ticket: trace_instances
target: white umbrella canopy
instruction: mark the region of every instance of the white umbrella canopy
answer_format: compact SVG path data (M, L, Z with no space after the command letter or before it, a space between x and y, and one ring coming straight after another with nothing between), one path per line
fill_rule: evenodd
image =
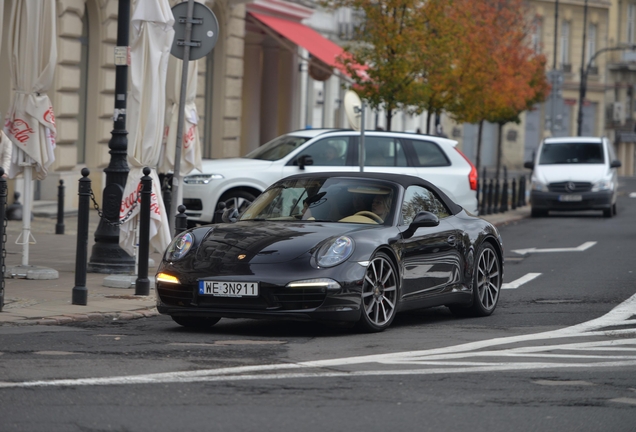
M13 89L12 102L5 118L4 131L14 145L8 177L13 178L20 173L24 173L23 230L18 240L23 246L22 265L27 266L29 262L29 245L31 241L30 224L33 195L33 177L41 180L45 178L49 168L55 159L54 153L56 132L54 111L47 93L52 86L57 58L56 33L56 13L54 1L29 0L14 0L12 6L7 45L10 57L11 82Z
M187 175L195 169L202 170L202 158L198 127L199 118L195 102L197 91L198 65L197 60L189 63L186 87L186 93L184 109L184 119L180 167L180 174ZM164 138L159 168L161 172L171 172L174 168L179 113L180 93L182 81L182 65L183 61L171 55L169 62L167 78L166 97L165 128Z
M138 0L132 14L131 51L131 91L127 106L128 151L128 161L130 168L120 210L120 220L127 219L120 227L119 246L133 256L136 241L135 222L140 209L140 180L143 175L143 167L151 168L152 185L150 233L150 244L157 250L163 251L168 245L171 239L165 206L160 196L160 184L156 170L159 160L163 135L166 74L174 32L173 28L174 18L168 0Z
M13 0L7 47L10 51L11 82L14 90L12 103L5 118L4 131L18 149L13 154L9 176L13 178L28 166L33 166L36 178L41 180L46 177L48 169L55 159L54 153L56 132L54 112L47 92L52 86L57 56L56 37L56 21L55 2L35 0Z

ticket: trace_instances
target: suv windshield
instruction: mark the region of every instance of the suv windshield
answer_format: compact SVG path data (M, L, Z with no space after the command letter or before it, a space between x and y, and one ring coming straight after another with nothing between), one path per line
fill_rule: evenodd
M277 138L263 145L244 156L245 158L256 159L271 161L275 161L284 157L310 139L311 138L286 135Z
M543 145L539 161L539 165L556 164L604 164L604 155L602 143L559 143L557 144L545 144Z

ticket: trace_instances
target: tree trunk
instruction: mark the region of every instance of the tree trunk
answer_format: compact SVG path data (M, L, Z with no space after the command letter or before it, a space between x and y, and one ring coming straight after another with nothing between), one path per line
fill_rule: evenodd
M426 122L426 129L425 134L430 134L430 126L432 113L430 109L428 111L427 109Z
M387 119L386 125L386 129L387 131L391 131L391 124L393 115L392 111L394 111L391 109L387 109L386 116L386 121Z

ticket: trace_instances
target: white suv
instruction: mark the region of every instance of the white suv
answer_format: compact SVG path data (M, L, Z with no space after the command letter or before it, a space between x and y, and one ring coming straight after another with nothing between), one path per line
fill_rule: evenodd
M263 145L241 158L203 160L203 172L184 177L183 199L189 224L203 224L220 221L219 217L215 218L215 211L221 202L228 208L236 208L241 212L263 191L272 183L287 176L304 172L347 171L360 172L359 151L360 133L352 130L310 129L287 133ZM408 133L377 131L366 131L364 142L364 171L407 174L420 177L430 181L466 210L476 215L478 211L476 194L477 182L477 169L456 147L457 141L440 137Z

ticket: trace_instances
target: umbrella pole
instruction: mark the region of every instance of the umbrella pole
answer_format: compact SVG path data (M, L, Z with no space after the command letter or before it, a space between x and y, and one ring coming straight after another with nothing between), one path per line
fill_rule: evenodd
M31 237L30 227L32 208L33 193L32 166L24 166L24 193L23 216L23 222L22 239L23 243L22 266L29 266L29 245Z

